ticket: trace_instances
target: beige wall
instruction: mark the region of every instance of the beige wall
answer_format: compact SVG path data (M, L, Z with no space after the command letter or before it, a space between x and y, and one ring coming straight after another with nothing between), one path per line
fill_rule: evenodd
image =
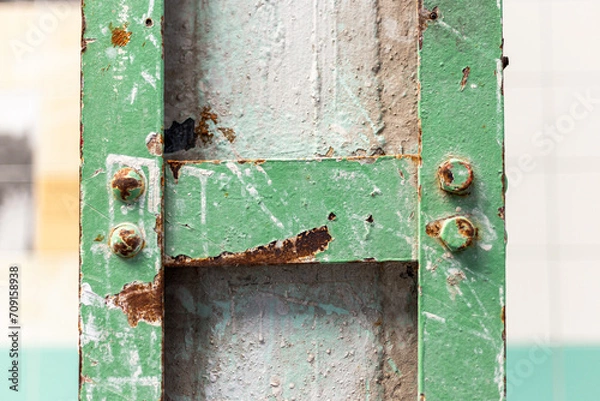
M34 176L35 182L34 190L37 203L35 225L35 249L39 251L60 251L77 252L78 226L77 221L78 205L79 123L79 75L80 15L78 2L47 2L19 3L0 3L0 61L0 96L9 97L13 94L27 97L26 102L35 102L34 142L35 146ZM6 120L14 118L14 111L8 110L3 110L0 114L0 128Z
M30 347L60 345L77 346L78 280L78 198L79 134L79 83L80 11L78 2L17 2L0 4L0 130L30 130L34 150L34 250L30 253L3 252L0 256L0 296L6 288L7 270L10 263L19 263L22 271L22 289L23 343ZM0 304L0 314L5 317L6 301ZM0 347L6 339L1 336Z

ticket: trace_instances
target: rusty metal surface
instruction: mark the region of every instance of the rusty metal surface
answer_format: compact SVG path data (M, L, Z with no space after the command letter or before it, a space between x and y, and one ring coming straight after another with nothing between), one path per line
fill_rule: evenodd
M167 401L267 399L280 400L385 400L414 401L417 395L417 352L416 267L415 263L397 264L363 264L339 265L294 265L263 267L231 267L166 269L165 330L165 392Z

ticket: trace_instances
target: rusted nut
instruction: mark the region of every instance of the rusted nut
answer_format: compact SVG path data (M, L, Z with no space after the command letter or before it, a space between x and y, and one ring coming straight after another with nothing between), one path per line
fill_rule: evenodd
M124 258L130 258L135 257L144 246L145 242L140 230L136 225L129 223L122 223L114 227L109 236L109 248L117 255Z
M473 242L476 236L476 229L470 220L462 216L455 216L441 221L439 227L439 238L442 242L450 251L455 252L463 250L470 246Z
M111 182L111 186L113 194L116 199L126 203L132 203L138 200L143 194L145 190L145 182L141 173L135 169L130 167L126 167L120 169L115 173Z
M447 192L460 195L466 194L473 181L474 177L473 171L471 165L465 161L457 159L450 159L443 163L438 169L438 176L441 188Z

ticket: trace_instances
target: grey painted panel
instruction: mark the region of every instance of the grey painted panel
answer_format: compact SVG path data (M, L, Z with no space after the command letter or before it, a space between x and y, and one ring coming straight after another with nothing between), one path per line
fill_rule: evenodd
M177 0L166 2L165 43L165 129L193 118L184 147L197 146L170 154L168 158L194 160L298 158L383 154L414 154L418 153L417 86L417 2L413 0L323 0L303 1ZM167 130L167 143L173 132Z
M416 268L415 264L360 264L339 265L292 265L272 267L184 268L166 270L165 341L165 385L167 400L321 400L416 400L417 351Z

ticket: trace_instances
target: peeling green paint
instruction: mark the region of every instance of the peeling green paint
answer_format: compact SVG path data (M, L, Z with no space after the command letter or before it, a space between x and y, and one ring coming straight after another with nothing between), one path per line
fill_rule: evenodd
M81 257L80 316L80 400L114 399L159 400L162 393L162 330L160 321L142 321L133 328L123 310L111 302L112 296L121 292L132 282L151 283L161 270L162 192L161 185L162 163L160 148L163 118L162 51L161 25L162 2L134 0L118 1L111 0L100 2L86 1L83 7L84 27L82 42L82 118L81 179L81 229L80 252ZM134 259L124 259L111 253L108 242L112 229L120 223L134 223L145 238L146 246ZM114 198L111 188L112 176L123 167L133 167L144 177L146 189L137 202L128 205ZM147 22L148 18L155 22L150 26Z
M420 113L422 128L420 183L421 187L419 272L420 278L419 316L420 322L419 390L427 401L468 400L505 400L504 288L505 237L503 215L504 202L503 183L503 83L501 5L499 0L490 0L475 2L463 0L424 1L423 8L431 10L437 5L437 19L427 21L422 40L420 73L421 90ZM434 238L426 235L427 224L455 215L467 216L478 230L478 237L473 246L459 253L450 253ZM474 172L474 180L469 189L470 195L459 196L440 190L437 169L445 160L459 158L469 162ZM468 82L464 82L464 71L468 71Z

